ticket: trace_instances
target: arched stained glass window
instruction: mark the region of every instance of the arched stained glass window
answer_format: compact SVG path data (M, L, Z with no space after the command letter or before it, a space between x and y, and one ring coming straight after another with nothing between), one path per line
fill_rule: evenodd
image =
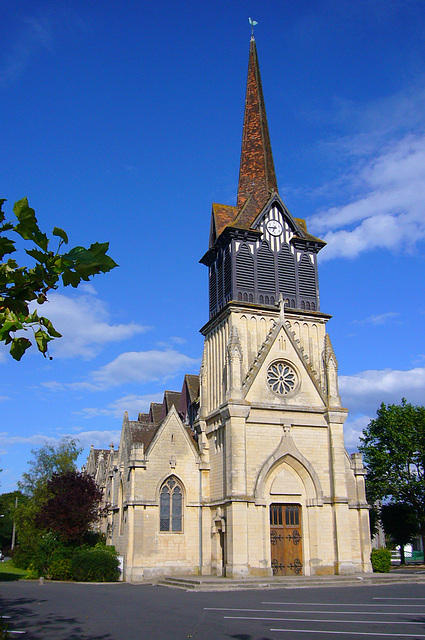
M183 498L182 490L175 477L173 475L164 482L160 492L160 532L182 532Z

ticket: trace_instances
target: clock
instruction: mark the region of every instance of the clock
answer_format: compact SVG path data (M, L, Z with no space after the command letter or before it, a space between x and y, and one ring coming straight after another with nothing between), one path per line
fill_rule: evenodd
M267 230L270 234L274 236L279 236L282 232L283 230L282 226L280 222L275 220L269 220L266 225Z

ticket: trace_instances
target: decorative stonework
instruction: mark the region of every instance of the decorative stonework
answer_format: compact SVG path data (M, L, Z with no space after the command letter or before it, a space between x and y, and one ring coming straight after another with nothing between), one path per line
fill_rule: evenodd
M287 395L294 391L297 385L298 380L297 375L292 367L286 362L282 360L278 360L270 365L267 372L267 382L271 390L279 395Z

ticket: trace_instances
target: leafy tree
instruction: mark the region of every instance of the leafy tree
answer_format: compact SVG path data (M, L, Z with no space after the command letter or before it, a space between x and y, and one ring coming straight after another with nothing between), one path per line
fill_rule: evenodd
M48 499L41 505L35 519L36 525L42 529L56 534L63 543L81 543L85 534L89 531L91 525L98 521L101 515L100 503L102 498L102 491L92 477L76 471L69 471L62 474L54 474L47 484Z
M403 503L392 503L381 506L381 521L386 535L393 541L395 545L400 546L400 552L401 560L400 564L405 565L405 560L404 545L410 543L419 534L419 525L416 513L413 511L411 506Z
M71 471L77 471L76 461L83 448L78 446L77 440L69 437L65 437L56 445L52 445L47 443L38 449L32 449L31 452L35 458L28 462L29 467L29 471L22 474L22 480L18 482L19 489L26 495L40 500L45 493L48 481L52 478L53 474L61 474Z
M5 493L0 495L0 549L10 549L12 541L14 517L15 517L15 504L27 501L27 498L19 491L13 491L15 492Z
M113 259L106 254L110 243L94 243L88 249L78 246L65 253L60 253L61 246L68 243L67 233L56 226L52 233L58 240L58 246L55 252L49 248L50 240L39 228L34 210L28 206L27 197L15 203L13 210L18 223L7 222L2 207L5 199L0 200L0 341L10 346L10 353L14 359L19 360L32 343L28 338L15 334L32 329L37 347L45 357L48 353L48 342L62 336L53 326L49 319L30 309L30 303L36 301L40 304L46 303L49 291L57 289L60 283L77 287L82 280L87 281L94 275L107 272L117 266ZM34 267L19 266L17 262L10 257L16 250L16 238L30 243L31 248L24 251L35 261Z
M29 462L30 470L24 474L20 486L25 494L16 511L16 521L19 540L19 545L13 558L16 566L30 570L37 576L42 575L57 579L75 579L73 566L78 562L78 552L82 549L90 548L99 541L99 534L95 535L91 528L102 514L101 508L102 492L92 477L79 473L75 464L81 449L72 438L65 438L55 446L47 444L37 450L33 450L33 459ZM96 548L98 553L90 557L97 568L96 579L118 579L116 553L112 562L109 557L104 560L103 555L110 555L109 551ZM75 553L77 558L74 562Z
M385 405L383 402L377 412L377 418L371 421L364 430L359 449L362 453L367 471L366 481L368 496L371 501L382 500L404 504L411 508L417 520L423 543L425 543L425 406L413 406L403 398L400 405Z
M29 463L29 471L22 474L22 480L18 483L18 487L27 498L26 502L19 501L15 516L16 527L19 544L18 556L22 556L20 565L24 568L39 554L39 545L42 531L35 521L42 505L49 498L48 483L54 474L61 474L77 470L76 461L82 450L75 439L65 437L56 445L46 444L40 448L32 450L33 458Z

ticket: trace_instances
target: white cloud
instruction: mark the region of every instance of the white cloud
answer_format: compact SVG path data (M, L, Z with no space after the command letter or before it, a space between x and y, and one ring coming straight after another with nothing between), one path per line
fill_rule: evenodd
M376 151L374 155L362 160L362 165L356 163L344 177L345 189L352 193L351 201L346 204L329 208L310 218L309 226L314 234L321 235L328 244L321 254L323 260L338 257L354 258L363 252L377 248L384 248L392 251L411 250L419 242L425 240L425 218L423 214L423 203L425 199L425 134L418 135L409 134L400 139L392 141Z
M88 32L88 26L80 14L70 5L73 3L63 3L63 7L56 3L49 3L52 5L41 7L41 3L32 3L38 15L24 15L23 10L18 11L21 20L14 23L15 30L9 34L10 42L8 46L3 48L5 52L0 59L0 85L7 86L19 81L44 52L55 53L65 39L70 39L74 37L76 32Z
M382 325L392 321L401 315L397 312L388 312L383 314L375 315L370 316L361 320L353 320L351 324L363 324Z
M339 388L342 400L342 404L355 414L362 414L375 415L376 411L382 402L399 404L403 396L413 404L423 404L425 396L425 367L417 367L407 371L386 369L387 370L371 370L348 376L339 376Z
M58 392L71 390L78 391L88 391L93 392L102 391L103 387L99 385L84 381L71 383L62 383L55 381L49 381L47 382L41 382L41 386L42 386L54 392Z
M386 404L399 404L404 396L409 403L423 405L425 396L425 367L417 367L407 371L397 370L372 370L361 372L355 375L339 377L339 388L343 406L348 408L349 414L344 427L344 438L346 448L351 452L358 448L363 430L376 415L377 410L383 401Z
M186 342L188 341L184 338L175 336L174 337L170 337L168 342L159 342L158 341L157 346L161 348L169 349L173 348L173 345L180 345L188 343Z
M53 30L52 25L48 18L44 16L38 18L29 16L22 18L22 24L17 26L17 35L14 42L9 49L4 55L0 63L0 85L7 85L12 83L22 76L32 61L38 54L41 50L51 49L53 38Z
M122 397L104 407L100 408L93 407L85 408L80 412L74 412L87 418L102 416L113 416L117 418L122 418L125 411L129 412L130 420L133 415L136 420L139 413L146 413L149 411L150 403L153 402L161 403L163 399L163 392L151 394L141 396L134 394L129 394Z
M199 360L191 358L171 349L163 351L154 350L142 352L129 352L121 354L114 360L93 373L92 376L95 382L105 387L117 386L125 383L132 382L143 383L155 381L164 380L184 370L188 370L192 371L195 366L199 364Z
M120 443L121 429L119 430L98 430L78 432L74 436L82 447L87 448L92 445L96 448L108 449L110 444L113 443L116 449Z
M29 436L19 436L15 435L11 436L3 433L4 434L0 434L0 446L4 446L16 444L22 444L36 446L42 446L48 444L54 445L59 443L63 436L57 437L52 436L48 436L41 434L33 434Z
M42 382L41 385L54 392L60 392L72 390L77 391L87 391L96 392L128 383L141 383L164 381L173 377L177 374L182 372L189 373L200 366L200 360L191 358L172 349L161 351L156 350L136 352L126 352L121 354L114 360L97 370L90 373L88 380L69 383L62 383L55 381ZM96 410L104 413L96 415L110 415L111 411L104 409ZM131 396L127 398L145 398L145 396Z
M127 324L112 324L108 310L104 302L93 295L94 289L86 287L85 292L74 297L69 297L59 293L52 293L49 297L49 302L42 305L37 305L39 315L45 315L52 321L53 325L64 337L56 339L51 343L50 350L56 358L65 358L82 357L87 360L95 357L106 343L118 342L129 338L137 334L146 332L149 328L132 322Z
M344 426L344 441L346 449L350 452L352 452L357 449L360 443L360 437L362 434L363 430L369 423L372 418L366 415L361 415L354 417L351 420L350 414Z

